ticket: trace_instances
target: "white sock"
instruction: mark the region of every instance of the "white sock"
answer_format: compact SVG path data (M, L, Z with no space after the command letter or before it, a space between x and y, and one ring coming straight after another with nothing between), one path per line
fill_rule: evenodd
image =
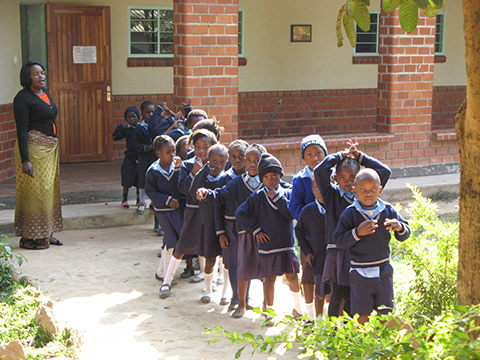
M229 290L230 284L228 270L222 264L224 280L222 294L222 298L227 298L227 294Z
M216 270L217 268L217 273L215 277L214 276L214 280L216 283L218 279L220 279L224 280L224 271L225 269L223 263L223 259L220 255L217 259L215 267Z
M156 275L161 278L163 278L165 274L163 273L167 271L165 270L164 272L164 268L163 249L162 252L162 256L159 261L159 264L156 271Z
M312 319L315 319L316 317L315 315L314 302L310 303L307 303L305 304L306 308L306 315Z
M161 277L163 277L165 278L168 267L171 259L173 255L174 248L168 249L167 250L166 245L163 250L162 248L162 255L161 260L163 260L163 273Z
M299 292L295 292L291 291L294 303L294 309L301 315L303 315L303 312L301 304L301 294L299 290Z
M171 285L172 280L180 263L181 263L181 259L177 259L174 257L172 257L168 266L168 268L165 275L163 284Z
M147 202L146 201L146 196L145 189L143 188L139 188L139 201L143 203Z
M212 285L214 272L213 272L209 274L205 274L205 283L206 281L205 295L210 296L211 296L212 292Z
M199 258L200 272L203 273L204 273L205 268L206 258L202 256L197 257Z

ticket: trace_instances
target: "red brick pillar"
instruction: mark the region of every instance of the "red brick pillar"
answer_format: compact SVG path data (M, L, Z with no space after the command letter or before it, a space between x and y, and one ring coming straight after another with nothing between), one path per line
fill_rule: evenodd
M202 108L211 116L215 116L226 130L221 140L225 143L237 138L238 130L238 13L239 9L238 0L211 0L207 2L199 0L174 0L174 102L178 106L187 99L191 99L193 108Z
M426 155L424 149L428 147L431 134L434 57L435 29L436 20L425 17L420 13L418 25L414 33L406 34L399 24L398 10L391 13L381 12L380 20L378 82L377 95L378 99L377 112L377 131L396 134L396 141L392 146L392 151L387 154L387 159L405 159L404 162L396 162L395 166L410 166L425 163L425 160L418 160Z

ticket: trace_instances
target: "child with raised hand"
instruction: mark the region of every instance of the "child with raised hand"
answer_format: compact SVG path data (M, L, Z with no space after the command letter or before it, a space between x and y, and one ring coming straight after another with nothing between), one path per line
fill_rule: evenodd
M208 131L201 129L191 134L190 141L194 147L195 157L182 162L178 180L178 190L186 196L186 207L184 213L184 219L179 238L173 256L170 261L160 292L160 298L167 298L170 294L171 285L173 277L182 259L185 254L192 255L197 255L197 247L200 241L201 227L201 222L199 210L199 203L196 198L190 195L190 188L195 175L200 171L207 161L209 148L217 143L215 135Z
M305 168L303 169L294 176L292 182L292 191L289 205L289 209L295 219L298 221L302 210L305 206L315 201L315 197L312 191L312 185L313 171L317 165L321 163L328 154L327 148L324 141L320 135L313 134L302 139L301 148L301 157L306 164ZM318 309L323 307L324 300L314 296L315 287L316 286L314 272L310 262L306 261L305 253L301 250L301 259L302 273L301 282L305 299L307 315L314 319L315 315L314 306L314 299L318 299L315 304Z
M303 207L295 227L295 234L303 256L305 257L305 261L312 270L314 286L315 302L315 309L314 309L313 299L309 302L305 293L306 305L306 315L313 319L323 315L324 300L330 292L330 285L322 280L326 251L326 235L325 216L326 212L320 192L314 180L312 183L312 193L314 194L315 200ZM302 283L305 291L305 286L302 279Z
M164 233L161 261L155 275L156 279L163 280L175 247L179 237L181 227L183 223L183 212L185 204L185 198L183 194L179 192L177 187L179 171L181 164L181 159L175 156L175 149L173 140L169 136L161 135L154 138L153 147L158 159L147 169L145 189L147 195L151 199L156 217Z
M135 186L137 191L137 203L139 195L137 172L137 154L134 145L133 140L136 126L140 118L139 110L134 106L130 106L125 110L124 115L125 122L117 126L112 135L114 142L125 138L126 144L126 150L124 153L125 156L121 168L121 182L123 189L123 191L121 207L126 209L129 208L128 199L128 192L130 187Z
M344 300L344 310L350 315L350 281L348 253L342 249L337 249L333 236L342 211L354 202L354 196L352 188L356 175L360 169L360 165L376 170L380 177L382 187L386 184L391 174L389 167L374 159L357 150L358 143L350 141L346 143L350 148L328 156L314 169L314 177L325 204L327 224L327 250L323 280L330 282L332 289L328 312L328 316L339 316L342 303ZM337 184L332 184L330 179L332 170L335 166L336 171L334 177Z
M392 231L398 241L405 241L410 235L410 229L407 221L402 218L392 206L378 198L383 188L379 174L374 169L362 169L356 176L353 188L356 199L342 214L333 237L338 249L348 249L350 259L351 313L360 315L359 322L363 324L368 321L368 317L374 309L380 314L387 314L393 310L393 270L389 262L390 252L389 244Z
M293 317L301 316L303 312L301 305L301 296L298 278L299 266L298 258L295 254L293 230L293 217L288 208L288 204L291 190L282 187L280 180L283 175L283 169L279 161L272 155L268 153L263 153L258 166L259 176L264 186L253 194L236 210L236 218L241 229L252 231L258 242L258 251L260 256L259 273L264 279L264 295L267 308L272 308L274 301L274 285L277 276L285 275L293 298L294 304Z
M200 241L197 247L197 254L201 257L205 258L205 264L204 273L206 284L205 294L201 298L201 302L206 303L210 302L213 289L212 287L217 256L221 255L221 248L220 243L215 231L215 210L216 206L205 202L201 202L199 208L201 223L201 232ZM228 159L228 150L224 145L216 144L211 146L208 152L208 161L196 175L190 187L190 196L195 197L197 190L201 187L208 189L214 189L218 187L218 181L222 178L224 169ZM229 287L226 283L224 287Z
M235 216L236 205L235 200L223 194L223 190L227 191L231 188L224 187L232 180L239 177L245 173L245 155L248 147L248 143L242 140L235 140L229 145L228 150L229 157L232 167L224 173L223 177L217 182L217 189L211 190L204 188L199 188L196 195L198 200L204 200L209 203L215 204L215 229L222 248L222 252L223 262L227 270L225 274L225 281L220 305L225 305L229 303L226 297L226 292L228 288L228 280L232 289L232 298L230 302L229 311L235 310L238 304L237 267L238 233L236 229Z

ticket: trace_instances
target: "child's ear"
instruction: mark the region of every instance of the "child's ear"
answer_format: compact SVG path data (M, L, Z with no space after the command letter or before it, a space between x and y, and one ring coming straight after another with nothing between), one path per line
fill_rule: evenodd
M383 189L383 188L381 185L379 188L379 194L382 193Z
M353 184L352 189L353 193L355 197L357 197L356 188Z

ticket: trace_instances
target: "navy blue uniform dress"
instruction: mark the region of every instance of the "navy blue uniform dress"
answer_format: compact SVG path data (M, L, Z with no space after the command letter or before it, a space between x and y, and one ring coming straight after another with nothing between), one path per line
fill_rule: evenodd
M134 144L133 140L135 131L135 126L129 125L125 127L121 124L115 128L112 136L113 140L117 141L125 138L126 144L126 149L124 153L125 156L122 164L121 171L121 181L122 187L126 187L129 188L133 186L137 186L138 182L137 167L137 155Z
M145 188L145 180L146 172L149 167L157 158L153 150L147 150L147 146L152 145L152 139L150 135L148 124L144 120L136 125L133 142L135 149L137 153L138 167L138 187L142 189Z

